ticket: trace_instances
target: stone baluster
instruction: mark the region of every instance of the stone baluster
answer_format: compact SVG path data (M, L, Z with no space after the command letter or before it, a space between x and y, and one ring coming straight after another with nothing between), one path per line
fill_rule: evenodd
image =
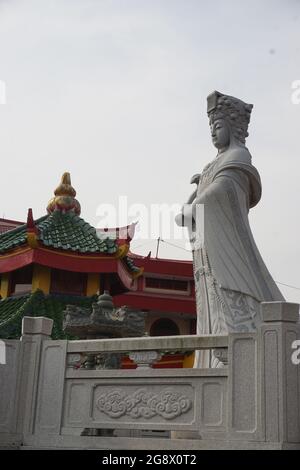
M156 351L135 351L137 352L130 353L129 358L136 364L138 369L150 369L152 366L154 364L160 360L163 354Z

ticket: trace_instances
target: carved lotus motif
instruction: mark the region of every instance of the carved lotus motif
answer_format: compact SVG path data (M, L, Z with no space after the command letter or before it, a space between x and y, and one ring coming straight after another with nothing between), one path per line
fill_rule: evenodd
M175 393L170 390L166 389L157 394L150 392L145 389L139 389L130 395L121 390L116 390L107 394L103 394L96 400L96 405L99 410L112 418L120 418L121 416L128 415L132 418L143 418L148 419L158 415L168 420L173 419L187 412L192 407L192 401L188 398L186 396Z

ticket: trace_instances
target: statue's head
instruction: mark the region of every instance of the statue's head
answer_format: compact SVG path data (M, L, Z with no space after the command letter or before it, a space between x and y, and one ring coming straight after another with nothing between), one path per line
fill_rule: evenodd
M212 136L212 141L216 148L220 149L228 147L233 139L238 143L244 145L248 134L248 127L253 106L242 101L234 97L222 94L216 91L208 96L207 101L208 107L207 109Z

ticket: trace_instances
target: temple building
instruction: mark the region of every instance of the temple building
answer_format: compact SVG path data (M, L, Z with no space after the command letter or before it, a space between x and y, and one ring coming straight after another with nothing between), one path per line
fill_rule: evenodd
M2 218L0 218L0 234L1 234L8 231L13 229L24 224L23 222Z
M15 338L21 335L21 323L23 316L45 316L54 319L53 337L59 339L69 337L63 327L63 316L68 305L91 309L98 296L107 291L113 297L113 303L116 308L125 306L136 312L141 310L145 315L145 333L151 335L190 334L195 333L196 311L192 262L160 259L139 256L130 251L130 243L134 236L135 224L119 228L97 230L80 217L81 209L71 182L69 173L65 173L61 181L47 207L47 214L34 221L32 210L28 209L27 222L23 223L6 219L0 219L0 274L1 278L0 323L0 338ZM171 361L174 367L182 367L182 357L165 358L161 362Z

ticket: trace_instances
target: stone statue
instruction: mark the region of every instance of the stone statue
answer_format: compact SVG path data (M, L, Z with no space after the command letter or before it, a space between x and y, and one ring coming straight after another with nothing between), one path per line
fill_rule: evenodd
M213 144L218 150L216 158L204 167L202 174L195 175L191 182L197 184L197 189L190 197L182 212L176 219L178 224L188 226L192 245L197 308L197 334L225 334L229 332L241 332L254 331L261 322L260 303L264 301L283 301L283 297L267 269L256 246L249 224L248 211L259 202L261 195L261 183L259 174L251 162L251 156L245 145L245 140L248 135L247 131L253 106L238 99L215 91L208 98L208 114ZM217 356L207 351L196 355L195 367L217 367L222 365ZM199 208L204 208L204 222L200 228L196 212Z

